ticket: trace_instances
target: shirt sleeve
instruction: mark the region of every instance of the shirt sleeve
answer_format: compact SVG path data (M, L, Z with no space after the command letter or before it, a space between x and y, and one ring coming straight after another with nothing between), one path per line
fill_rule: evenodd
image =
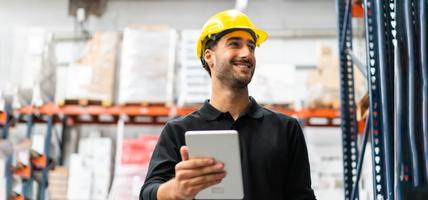
M287 185L289 197L286 199L301 200L315 200L316 198L312 189L311 186L310 168L307 149L302 129L296 119L293 119L291 124L290 135L288 140L289 148L289 164L285 179L287 180Z
M177 130L173 128L170 124L167 124L163 130L161 134L158 142L155 148L150 162L149 167L145 181L140 191L140 200L157 200L157 192L159 185L169 180L174 177L175 173L175 165L181 161L181 157L179 153L179 149L181 146L178 136Z

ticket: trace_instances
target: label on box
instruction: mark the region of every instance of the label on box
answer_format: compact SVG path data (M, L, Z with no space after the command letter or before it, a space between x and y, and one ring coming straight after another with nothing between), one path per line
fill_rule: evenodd
M122 164L127 165L127 164L148 165L149 162L154 149L159 138L159 136L157 135L142 135L137 139L125 139L123 140L122 153Z

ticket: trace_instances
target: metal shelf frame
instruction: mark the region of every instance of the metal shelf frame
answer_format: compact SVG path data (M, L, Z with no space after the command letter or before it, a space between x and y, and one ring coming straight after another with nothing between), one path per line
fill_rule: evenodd
M371 128L372 136L372 151L374 186L373 184L374 199L394 199L393 194L394 177L393 170L393 135L391 127L392 123L390 105L392 105L390 100L391 94L389 94L388 85L391 81L389 77L392 65L390 56L391 56L392 45L390 23L390 18L384 16L389 16L389 9L395 9L389 5L394 5L393 3L376 0L365 0L365 18L368 64L368 78L370 106L371 118L372 124Z
M182 107L148 106L128 105L120 106L114 105L110 106L94 105L83 106L81 105L69 105L59 106L49 103L38 107L32 106L28 106L13 110L9 116L13 116L15 123L25 123L27 127L26 134L26 138L31 138L34 124L39 123L46 124L47 128L45 135L45 143L43 155L46 159L46 165L41 171L41 179L37 181L33 176L35 172L32 165L31 175L29 179L24 181L22 188L24 198L31 198L35 192L38 200L45 200L49 169L49 165L48 156L50 151L49 147L55 124L61 124L61 141L58 141L61 150L61 154L59 160L59 165L63 165L65 142L68 128L75 125L96 124L101 124L116 125L121 118L125 124L142 125L163 125L170 117L186 115L199 109L195 107ZM339 122L340 112L335 109L302 109L298 111L282 107L270 107L272 109L285 114L294 116L302 120L305 126L338 126ZM312 122L312 119L325 119L327 123L316 124ZM38 186L38 191L33 191L31 187L36 180Z
M373 199L380 200L394 200L427 198L428 192L428 80L427 51L427 18L426 11L428 0L405 0L401 1L393 0L364 0L364 12L367 59L367 74L369 97L369 113L363 137L361 152L355 150L349 137L353 138L354 134L353 129L354 120L353 115L354 104L353 93L353 66L355 62L361 69L361 65L352 53L352 32L350 8L351 0L337 0L340 62L341 77L342 125L344 164L345 199L358 199L358 183L361 171L362 159L357 161L358 169L356 178L354 173L349 173L353 166L349 168L349 163L354 162L353 158L349 159L349 151L357 151L362 158L364 153L367 134L371 133L373 180ZM352 194L348 193L352 188Z
M354 73L352 57L346 53L348 49L352 52L352 8L351 1L343 0L337 0L338 27L340 60L340 78L341 118L342 140L343 157L344 181L344 200L351 200L352 192L357 200L359 195L358 189L353 191L353 187L356 181L357 169L358 147L358 126L356 116L356 111L354 79Z

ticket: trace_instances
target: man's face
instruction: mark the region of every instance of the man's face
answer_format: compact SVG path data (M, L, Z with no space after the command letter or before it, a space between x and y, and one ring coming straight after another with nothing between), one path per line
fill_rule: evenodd
M255 42L251 34L246 31L234 31L223 36L218 42L216 46L212 51L212 56L208 62L212 62L211 69L212 76L218 79L222 83L232 88L245 88L250 82L254 73L256 61L255 56Z

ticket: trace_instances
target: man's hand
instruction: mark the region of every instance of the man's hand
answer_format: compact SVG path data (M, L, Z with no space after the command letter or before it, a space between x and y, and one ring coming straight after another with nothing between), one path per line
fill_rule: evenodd
M164 199L192 199L196 196L198 192L210 186L220 183L222 179L226 176L226 172L224 170L224 164L216 161L212 158L195 158L189 159L187 147L183 145L180 149L180 153L183 160L175 166L175 177L169 181L159 186L157 196L159 200Z

